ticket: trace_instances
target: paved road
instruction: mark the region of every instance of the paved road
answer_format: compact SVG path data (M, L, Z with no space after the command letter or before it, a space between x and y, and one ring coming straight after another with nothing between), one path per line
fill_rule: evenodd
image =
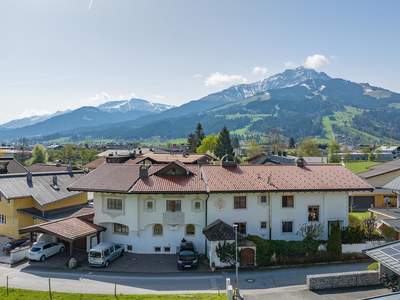
M234 273L192 273L186 272L171 274L126 274L94 272L58 272L25 268L9 268L0 265L0 285L4 286L8 275L10 287L38 290L48 290L48 278L51 277L53 291L84 293L100 293L109 294L114 292L114 284L117 284L117 293L130 294L202 292L211 292L224 291L226 278L234 278ZM304 285L306 274L312 274L366 270L368 263L358 263L356 264L340 264L299 268L276 269L263 271L245 272L240 272L240 287L243 293L247 292L254 294L265 292L265 289L288 286Z

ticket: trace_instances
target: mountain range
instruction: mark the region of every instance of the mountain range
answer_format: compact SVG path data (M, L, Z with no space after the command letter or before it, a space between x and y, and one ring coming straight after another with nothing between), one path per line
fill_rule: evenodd
M298 140L308 136L313 136L323 140L334 138L340 142L350 144L396 142L400 141L400 94L365 83L358 83L339 78L333 78L325 73L302 67L289 69L260 81L252 83L236 85L196 100L190 101L178 107L173 107L140 99L111 101L96 107L84 107L52 116L23 126L19 126L3 124L0 128L0 140L10 140L24 137L45 140L61 138L80 140L87 138L98 139L133 139L137 140L153 138L170 139L184 137L193 130L197 122L201 122L207 133L216 133L224 126L228 127L232 133L245 138L256 138L278 129L282 136L287 138L292 137Z

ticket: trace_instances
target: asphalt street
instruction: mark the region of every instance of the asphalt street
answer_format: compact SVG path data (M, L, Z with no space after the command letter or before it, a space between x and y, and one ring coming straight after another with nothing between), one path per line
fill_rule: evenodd
M91 272L57 272L41 269L23 267L11 268L0 265L0 285L5 286L7 275L10 287L37 290L48 290L48 280L50 276L53 291L81 293L95 293L110 294L114 293L115 283L117 287L117 293L126 294L176 293L203 292L224 292L226 277L234 281L235 274L230 272L216 273L197 273L185 272L169 274L122 274L97 271ZM296 268L274 269L259 271L252 271L240 272L239 286L243 293L247 292L253 294L263 293L267 289L300 285L305 285L306 275L311 274L366 270L368 263L356 263L354 264L338 264Z

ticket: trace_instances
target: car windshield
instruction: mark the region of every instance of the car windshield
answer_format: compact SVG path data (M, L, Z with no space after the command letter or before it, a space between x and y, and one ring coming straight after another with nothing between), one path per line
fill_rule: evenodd
M95 251L90 251L89 256L92 258L101 258L101 252Z
M195 253L192 251L186 250L179 252L179 257L184 260L191 260L195 259Z
M32 247L31 250L31 252L37 252L41 250L41 248L39 247Z

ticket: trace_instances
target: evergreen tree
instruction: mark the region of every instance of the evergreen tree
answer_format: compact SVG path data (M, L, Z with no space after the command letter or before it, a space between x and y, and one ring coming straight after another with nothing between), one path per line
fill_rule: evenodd
M196 127L195 133L194 133L197 139L197 141L198 145L196 146L200 146L201 143L205 136L203 128L201 123L198 123Z
M224 126L222 130L220 132L218 136L218 142L215 149L215 155L220 158L221 158L226 155L228 155L228 157L233 158L234 154L233 153L233 148L231 142L229 130Z
M290 149L294 149L296 146L295 141L293 137L290 137L289 139L288 148Z
M333 223L332 226L329 238L328 237L327 248L328 253L337 257L341 255L342 253L342 248L341 231L340 227L338 223Z
M197 147L198 143L195 133L190 133L188 136L187 140L187 144L189 153L195 153L198 146Z

